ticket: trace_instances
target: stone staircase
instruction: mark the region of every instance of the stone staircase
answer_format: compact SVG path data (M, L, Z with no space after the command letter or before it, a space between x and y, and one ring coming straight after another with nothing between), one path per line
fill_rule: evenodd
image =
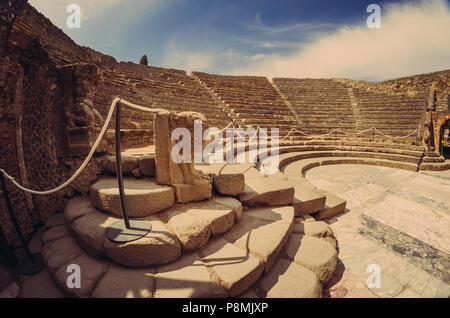
M114 96L119 96L135 104L155 108L160 108L176 112L190 111L201 112L206 116L209 126L222 128L226 126L232 121L233 117L215 101L207 90L194 78L186 75L185 71L133 64L129 62L102 64L102 72L101 81L93 99L94 106L105 119ZM121 119L122 141L124 147L153 143L153 128L154 114L123 107ZM108 141L110 145L114 145L114 130L109 130L108 135ZM110 128L115 124L115 118L113 118Z
M297 125L297 119L295 115L286 104L282 98L266 77L242 76L228 76L216 75L198 72L193 72L193 76L200 80L204 85L214 92L219 99L224 101L227 108L234 111L232 112L244 127L248 126L256 128L258 125L266 129L278 128L280 136L284 136L288 134L293 127Z
M210 175L216 192L209 200L184 204L174 204L174 188L157 184L154 180L154 159L150 153L134 149L123 153L123 168L125 175L125 192L128 209L131 217L147 220L154 227L148 235L138 240L122 244L114 243L105 237L105 229L113 222L120 219L119 196L114 170L115 159L112 155L103 159L104 176L91 186L89 197L74 196L68 203L64 212L53 215L45 225L43 256L49 271L57 284L66 294L79 297L274 297L321 297L323 284L331 278L336 267L338 254L336 249L337 243L329 226L323 222L317 222L307 215L327 208L329 198L326 193L320 193L320 198L307 199L307 188L300 182L292 182L284 178L262 175L253 165L243 164L198 166L200 170ZM69 289L66 284L67 276L66 268L71 264L77 264L81 270L81 289Z
M356 129L356 124L353 112L349 93L345 85L334 81L330 79L302 79L274 78L273 83L292 105L299 117L299 119L303 124L301 129L311 134L325 134L336 128L348 133L354 133Z
M391 136L397 137L402 137L407 135L419 127L421 123L421 119L425 113L425 108L424 97L420 95L411 96L403 94L390 95L379 92L371 92L358 88L353 88L354 94L357 101L360 117L361 129L367 129L375 127L385 134ZM405 139L414 140L417 138L417 134L413 134L412 136Z

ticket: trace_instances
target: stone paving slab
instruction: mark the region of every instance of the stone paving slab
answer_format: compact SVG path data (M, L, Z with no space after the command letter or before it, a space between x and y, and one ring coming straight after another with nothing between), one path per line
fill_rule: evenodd
M135 241L120 244L112 242L104 236L104 252L109 258L122 265L130 267L142 267L151 265L168 263L173 261L180 257L181 253L181 244L175 235L155 216L152 216L145 219L152 225L152 231L142 238Z
M295 191L293 187L288 181L269 178L246 178L245 192L239 195L239 199L245 206L280 206L293 204L294 196Z
M286 256L292 261L316 273L319 277L321 281L326 282L332 277L337 265L337 252L333 245L326 241L315 237L293 234L292 233L286 246Z
M438 213L421 204L401 198L394 195L390 195L385 200L364 213L364 215L417 239L450 255L450 218L444 213Z
M211 278L211 275L208 269L196 253L186 254L176 262L156 268L155 282L156 288L154 298L192 298L215 297L228 297L227 293L220 283Z
M406 199L401 188L409 187L410 181L417 178L415 188L419 189L422 183L425 192L441 183L449 181L431 176L407 171L380 167L369 167L354 165L322 167L310 170L305 177L313 184L321 180L327 179L342 189L342 193L336 193L350 201L350 210L329 220L330 225L338 241L339 249L339 257L343 264L343 276L340 277L333 294L332 287L329 291L332 297L365 297L367 290L366 280L369 274L366 270L371 263L380 266L381 272L381 287L368 290L378 297L441 297L446 298L450 296L450 285L438 277L431 274L417 264L408 256L397 252L370 237L365 237L359 233L362 226L360 216L378 205L383 205L382 211L387 207L392 213L386 213L387 220L396 219L396 212L409 214L412 202L420 216L422 210L438 214L434 217L442 216L442 211L436 211L436 204L421 200L419 196L410 196ZM427 222L422 221L416 224L418 231L413 230L412 234L418 233ZM399 198L390 207L390 199L393 195ZM433 199L444 201L445 197L437 195ZM370 189L374 189L374 195L369 195ZM357 193L368 193L359 197ZM427 182L421 183L420 178ZM358 285L365 288L355 288ZM331 282L336 279L332 277ZM440 227L440 223L435 226Z
M124 187L127 205L127 211L130 217L145 217L171 207L175 202L174 191L172 187L157 184L155 180L151 179L143 180L138 180L130 178L124 178ZM90 199L93 206L100 210L108 212L118 216L122 215L119 192L116 178L104 177L90 187Z
M217 199L213 198L203 202L177 205L170 209L159 214L158 217L167 224L172 231L177 236L181 243L184 250L194 250L205 245L211 236L216 236L225 233L233 227L235 221L240 218L242 211L242 207L238 201L233 199ZM233 200L238 202L233 203L231 201ZM227 202L225 206L222 202Z
M284 259L280 258L275 264L272 270L261 278L258 282L256 287L259 293L269 298L317 298L321 297L321 284L317 275L313 272L297 264Z
M321 211L325 208L326 196L323 192L321 192L313 186L307 182L303 182L289 179L289 182L294 186L295 192L293 207L294 207L296 216L313 213Z
M258 258L251 255L243 249L237 247L222 238L220 238L210 242L198 252L203 262L212 269L219 279L222 285L232 297L239 295L251 287L260 277L264 270L264 264L261 259Z
M122 267L116 265L112 265L98 283L92 294L92 298L150 298L153 296L154 286L154 271L147 269L130 269Z
M257 218L244 214L242 221L224 236L228 241L262 259L265 263L265 273L269 272L280 252L286 243L293 226L293 221L291 224L281 221L270 221L259 218Z

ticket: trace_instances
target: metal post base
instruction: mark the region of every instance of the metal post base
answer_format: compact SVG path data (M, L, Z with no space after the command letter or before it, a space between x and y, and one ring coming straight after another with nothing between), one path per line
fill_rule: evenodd
M45 267L45 266L41 253L34 253L36 254L32 254L33 258L33 262L30 258L26 257L25 257L23 261L19 266L19 270L22 275L28 276L32 276L42 271Z
M145 236L150 232L152 228L151 224L147 221L135 220L130 220L130 229L126 228L125 224L123 220L117 220L108 227L107 228L105 234L108 239L113 242L118 243L125 243L135 241Z

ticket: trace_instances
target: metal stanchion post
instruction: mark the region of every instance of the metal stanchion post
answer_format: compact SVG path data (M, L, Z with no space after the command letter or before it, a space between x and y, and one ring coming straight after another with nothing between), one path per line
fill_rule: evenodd
M4 174L0 170L0 179L4 197L8 212L13 223L13 225L20 240L23 248L25 252L26 256L22 262L19 266L19 268L22 275L31 276L36 274L43 270L45 266L42 257L41 253L32 254L28 247L28 245L23 235L14 213L10 200L9 195L7 188Z
M119 220L114 222L106 229L105 234L108 239L116 243L123 243L135 241L147 235L152 229L150 222L141 220L129 220L129 218L126 209L126 199L124 189L122 168L121 165L121 147L120 143L121 139L120 132L121 103L119 101L116 105L116 124L115 128L116 150L116 171L118 183L120 198L123 220Z

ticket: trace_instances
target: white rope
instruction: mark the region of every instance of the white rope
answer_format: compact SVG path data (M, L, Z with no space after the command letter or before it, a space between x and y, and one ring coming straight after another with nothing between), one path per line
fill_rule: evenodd
M130 107L141 111L155 113L163 111L167 112L167 110L163 109L148 108L131 103L116 96L112 102L111 106L103 127L86 159L76 172L65 182L61 185L53 189L45 191L38 191L26 188L21 185L11 176L2 169L0 167L0 172L2 172L6 178L12 181L12 183L22 190L29 193L39 195L48 195L59 191L63 189L73 182L82 172L90 161L104 136L114 113L114 111L118 102ZM320 135L313 135L297 130L294 126L287 136L283 137L282 141L288 138L294 131L307 136L314 137L324 137L338 131L345 134L352 134L350 133L345 133L339 129L335 129L326 134ZM418 128L408 135L399 137L394 137L386 135L380 131L375 126L362 132L357 133L356 135L369 131L373 129L377 131L384 136L388 138L407 138L418 132ZM261 131L268 137L267 133L258 125L255 134L250 138L252 139L257 135L258 131ZM224 131L233 125L233 128L236 132L237 130L232 121L230 124L219 132L220 133ZM237 133L238 136L244 139L246 138L238 133Z
M287 134L289 135L287 135L278 141L283 141L287 139L295 130L295 128L292 128L290 132Z
M335 132L339 132L346 135L360 135L372 130L377 131L382 135L388 138L394 139L397 138L406 138L411 136L417 133L418 129L415 130L409 134L404 136L390 136L383 133L375 127L371 127L371 128L365 130L357 133L348 133L343 131L339 129L335 129L326 134L320 135L314 135L303 132L294 128L296 132L297 132L306 136L313 137L324 137L330 135Z
M376 128L374 126L374 130L375 130L381 134L382 135L388 138L393 139L398 138L400 139L409 137L417 133L418 129L414 130L412 133L408 134L409 135L394 137L396 136L390 136L386 135Z
M154 113L163 112L169 112L165 109L153 108L150 108L142 106L137 105L122 99L118 98L117 98L120 103L121 103L135 109L140 110L146 112ZM114 106L115 108L115 105Z
M29 189L24 187L17 182L13 177L8 174L2 168L0 170L4 175L9 180L20 189L26 192L37 195L48 195L59 191L63 189L73 182L81 173L86 167L89 162L92 158L94 154L105 134L114 113L114 111L118 102L128 106L142 111L155 113L168 110L163 109L153 109L137 105L124 100L118 97L116 97L112 102L111 106L104 125L93 146L91 150L83 163L75 173L65 182L61 185L56 188L50 190L44 191L38 191Z
M74 175L61 185L54 189L45 191L37 191L26 188L16 182L14 178L9 175L1 168L0 171L4 174L6 178L10 179L13 183L15 185L20 189L26 192L38 195L46 195L54 193L59 191L66 187L76 179L81 173L85 168L91 159L96 149L100 143L105 133L113 115L117 102L122 100L119 98L115 98L112 103L106 120L104 125L99 135L90 152L85 160L78 170L74 174Z
M230 124L221 130L217 132L216 133L216 134L221 133L228 129L229 127L233 125L233 122L230 122Z
M240 137L245 140L245 136L240 135L240 134L237 128L233 125L233 128L236 133L237 136ZM256 136L258 132L261 129L259 128L261 127L257 126L255 133L253 136L249 138L249 140L253 140ZM238 128L241 129L243 128Z
M263 134L264 132L265 137L269 137L269 135L258 125L257 129L260 131L262 131Z
M373 128L370 128L366 130L356 133L351 133L345 132L339 129L337 130L340 132L346 135L358 135L363 134L369 131L370 131L376 127L371 127Z
M324 137L330 135L335 132L339 131L339 129L335 129L326 134L320 135L314 135L302 132L303 131L298 130L295 128L294 128L296 132L300 133L307 136L314 137Z

